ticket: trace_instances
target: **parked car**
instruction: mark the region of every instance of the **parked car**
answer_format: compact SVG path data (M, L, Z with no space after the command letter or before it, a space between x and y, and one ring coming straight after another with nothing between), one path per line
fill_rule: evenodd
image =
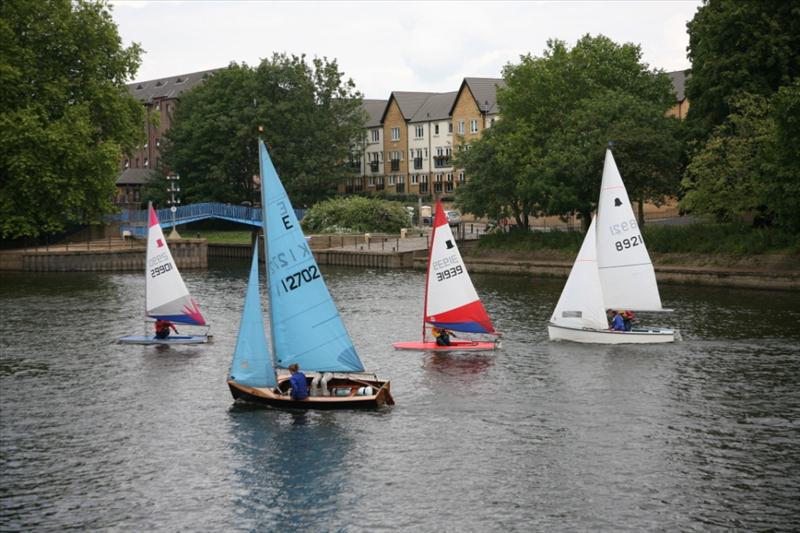
M448 223L450 226L454 226L458 225L461 221L461 215L459 211L455 210L449 210L445 212Z

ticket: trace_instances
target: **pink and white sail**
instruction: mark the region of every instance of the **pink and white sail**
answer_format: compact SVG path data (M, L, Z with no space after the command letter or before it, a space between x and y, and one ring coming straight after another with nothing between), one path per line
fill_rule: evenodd
M149 318L164 319L177 323L197 325L206 325L205 320L197 304L189 293L173 259L157 217L155 210L149 204L149 223L146 262L146 313Z

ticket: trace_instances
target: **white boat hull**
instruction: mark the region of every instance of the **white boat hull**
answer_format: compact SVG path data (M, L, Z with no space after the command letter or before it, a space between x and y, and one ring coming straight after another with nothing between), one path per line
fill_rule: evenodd
M572 328L549 323L548 330L550 340L557 341L567 341L594 344L646 344L675 342L675 331L667 328L635 328L630 331L620 331Z

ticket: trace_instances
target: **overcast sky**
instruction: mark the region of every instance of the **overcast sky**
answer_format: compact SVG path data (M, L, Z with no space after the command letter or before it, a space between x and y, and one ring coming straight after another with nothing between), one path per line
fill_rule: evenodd
M457 90L463 77L501 77L504 64L517 63L521 54L541 56L549 38L565 40L571 47L582 34L603 34L620 43L629 42L641 45L644 63L669 71L688 68L686 24L700 5L700 0L643 1L484 2L480 1L404 2L337 2L199 1L144 1L114 0L112 14L125 45L138 41L145 51L135 82L226 66L233 61L254 66L274 52L336 59L341 71L353 80L366 98L386 99L393 90L443 92Z

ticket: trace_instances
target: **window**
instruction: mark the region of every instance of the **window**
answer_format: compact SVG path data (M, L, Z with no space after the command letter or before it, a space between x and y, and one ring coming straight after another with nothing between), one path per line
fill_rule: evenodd
M418 182L418 176L417 174L413 174L412 176L411 174L411 184L417 184Z
M464 120L460 120L458 126L458 133L460 134L464 134L465 132L465 122Z
M370 186L374 186L375 182L375 178L373 177L369 177L368 180L368 185Z
M396 141L400 140L400 129L399 127L397 128L392 128L391 131L391 140Z
M492 118L490 122L490 126L493 126L495 123L495 118Z
M149 166L149 160L148 158L144 158L144 164L143 162L144 168L148 168Z
M124 163L124 167L125 169L129 168L130 164L130 161L127 159L125 159Z
M452 192L453 190L453 183L451 182L446 182L445 185L445 192ZM440 183L439 185L441 185Z
M157 148L160 147L160 138L157 138L156 141L156 146Z
M439 134L439 124L435 124L434 127L434 134L437 135Z
M451 134L452 134L453 130L453 126L452 122L448 122L448 133Z
M473 133L477 133L478 131L478 120L473 118L470 122L470 132Z
M388 184L390 185L394 185L395 183L395 177L394 175L390 175L388 178Z
M425 174L424 174L420 176L421 183L427 183L428 181L428 176Z
M435 182L441 182L442 180L442 173L441 175L440 173L435 175Z
M452 182L453 180L453 178L452 173L448 173L447 172L446 177L447 182Z
M462 172L459 172L458 179L459 182L464 182L465 180L465 176L464 171L460 171Z
M371 141L375 143L380 142L380 130L378 129L374 129L372 130L371 131Z
M417 127L416 125L416 138L424 138L424 128L422 125L418 125Z

